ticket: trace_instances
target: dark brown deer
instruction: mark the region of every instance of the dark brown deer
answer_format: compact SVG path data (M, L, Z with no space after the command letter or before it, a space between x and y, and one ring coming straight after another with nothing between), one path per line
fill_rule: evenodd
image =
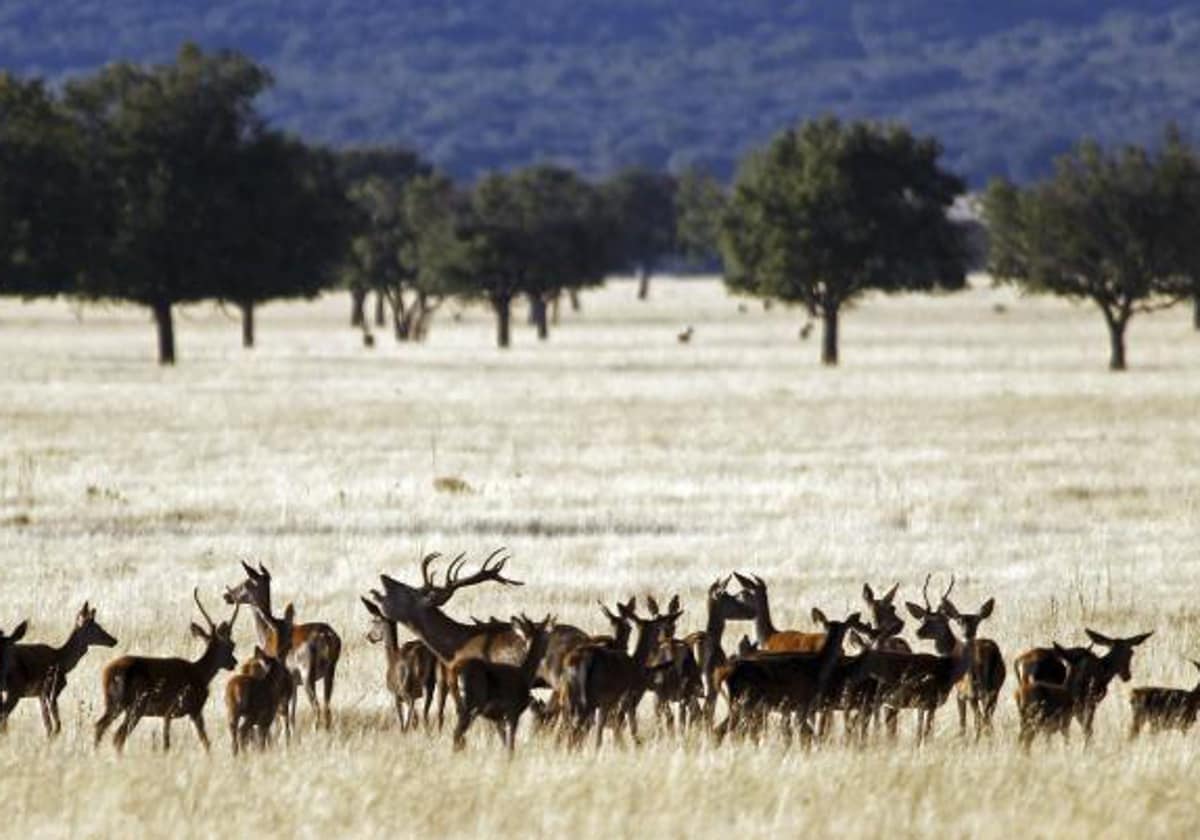
M816 652L823 649L824 641L824 633L793 630L779 630L773 624L770 611L767 584L761 577L743 575L735 572L735 576L743 588L742 596L745 601L755 611L755 628L759 649L764 652Z
M638 635L632 655L605 645L585 645L570 653L566 665L566 685L567 713L572 730L570 742L574 747L580 743L589 726L595 726L597 750L602 745L604 729L611 723L617 738L622 738L622 725L628 723L631 736L638 743L636 709L648 685L647 663L664 625L678 620L683 611L672 612L655 618L643 619L619 604L622 615L638 627Z
M672 704L678 706L679 726L683 728L699 722L700 714L699 698L703 695L703 681L700 668L691 644L675 638L676 628L674 621L661 626L661 636L648 661L649 677L649 689L655 697L655 714L669 732L674 732L675 720ZM647 605L651 616L657 618L663 614L654 598L647 596ZM681 612L679 595L674 595L668 603L667 612Z
M330 625L322 622L308 622L294 625L287 665L297 686L302 686L315 713L317 728L330 728L332 723L331 701L342 644L340 638ZM227 589L223 597L227 604L244 604L252 606L259 643L270 655L275 653L274 646L281 620L272 612L271 574L261 562L257 570L243 562L246 579L236 587ZM319 681L323 686L323 706L318 698L316 687ZM293 726L295 721L295 699L288 711Z
M219 670L236 668L232 630L240 605L236 605L229 621L215 624L199 600L197 589L192 595L208 627L190 624L191 633L205 642L205 649L197 660L132 656L123 656L106 665L102 674L102 695L106 709L95 725L94 743L98 746L110 724L124 712L124 717L114 736L114 745L120 753L128 736L143 717L163 718L163 749L170 749L170 724L174 717L189 717L206 752L210 747L203 717L203 709L208 697L210 683Z
M610 634L589 635L578 632L559 634L559 625L551 632L546 653L543 657L538 672L538 680L551 688L551 695L547 703L537 702L532 706L538 726L548 726L565 720L562 712L568 707L566 674L568 657L575 651L587 645L599 645L626 652L633 625L624 615L636 611L636 595L623 605L618 604L618 611L615 615L605 604L597 602L601 612L610 623ZM560 737L567 734L565 729L559 729Z
M741 597L728 592L729 576L715 580L708 589L707 598L706 629L685 637L685 642L691 645L700 667L704 690L704 719L707 726L712 724L722 682L720 677L728 659L722 647L722 639L726 623L732 620L749 620L755 617L755 609Z
M1028 671L1021 667L1023 657L1029 657L1025 662L1031 664L1039 660L1036 649L1018 657L1016 671L1018 683L1014 696L1018 709L1020 725L1018 740L1021 747L1027 751L1038 733L1045 734L1048 741L1056 733L1068 739L1071 720L1077 715L1091 671L1097 658L1089 649L1080 647L1064 648L1055 643L1049 651L1054 660L1054 666L1046 665L1044 659L1040 671L1056 677L1061 674L1062 682L1041 681L1032 675L1040 670L1036 666Z
M781 713L788 729L793 716L799 721L805 743L811 739L812 731L809 721L821 705L830 687L831 677L841 657L843 643L849 629L861 626L860 613L854 612L841 621L829 620L820 609L814 608L812 612L813 621L824 627L822 646L817 652L760 652L738 657L724 674L724 688L730 707L728 716L715 731L718 741L731 732L739 732L744 720L751 734L760 735L768 713L773 711Z
M993 717L1007 673L1001 650L993 640L976 638L978 623L988 616L963 614L958 611L948 597L943 597L938 613L949 631L949 623L955 615L966 632L968 623L975 623L965 635L972 639L971 666L958 683L956 691L960 736L966 736L968 706L973 713L976 740L993 731ZM952 655L955 641L951 632L939 632L935 641L938 653L944 656Z
M258 747L263 750L267 746L272 725L277 717L283 717L288 740L292 734L288 709L295 691L295 685L286 660L293 635L294 609L289 603L280 624L276 627L272 653L256 645L252 661L257 667L240 671L227 681L225 696L227 717L233 754L238 755L239 749L248 746L252 737L256 734Z
M458 715L454 735L455 750L464 747L466 733L477 716L493 721L509 753L513 751L520 718L531 702L531 691L540 659L544 655L553 618L548 615L540 622L535 622L522 614L513 618L513 623L526 640L526 650L522 662L518 665L488 661L477 658L459 658L450 666L449 675L455 687L456 706Z
M1156 733L1168 729L1177 729L1186 734L1195 722L1200 708L1200 681L1191 689L1152 687L1136 687L1131 694L1132 723L1130 738L1137 738L1142 727L1148 725L1151 731ZM1200 661L1191 660L1193 666L1200 670Z
M13 644L9 650L9 666L7 676L7 685L0 708L0 732L6 728L8 716L24 697L38 697L46 735L52 737L61 731L58 700L67 683L67 677L91 646L114 647L118 642L95 619L96 611L85 601L75 618L73 630L63 645L59 647L42 644Z
M371 616L371 628L367 635L368 642L383 644L387 663L386 684L392 694L401 731L416 727L418 714L417 703L424 699L423 720L427 728L430 722L429 711L433 701L438 672L438 662L433 653L419 639L399 643L396 622L388 621L373 601L363 598L362 602Z

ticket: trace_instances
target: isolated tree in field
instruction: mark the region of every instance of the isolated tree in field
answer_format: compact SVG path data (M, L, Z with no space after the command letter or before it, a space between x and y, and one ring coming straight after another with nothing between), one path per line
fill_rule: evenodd
M274 299L311 298L330 286L349 243L353 210L343 191L330 154L268 130L244 144L236 153L238 162L233 178L210 185L216 199L227 201L227 232L232 238L219 248L227 263L219 275L221 298L236 305L241 314L243 347L255 345L254 315L256 306Z
M1134 314L1168 306L1194 294L1200 250L1200 168L1179 135L1171 131L1157 156L1137 146L1107 151L1088 141L1058 160L1053 177L1023 189L1003 180L992 183L985 198L985 214L990 230L990 270L998 280L1016 283L1023 289L1094 302L1103 315L1110 337L1109 369L1117 371L1126 369L1126 328Z
M720 236L722 220L727 209L727 197L720 183L712 176L698 169L689 169L679 176L676 194L677 246L682 256L701 264L712 264L720 259Z
M49 296L72 292L79 274L85 264L93 226L89 211L80 134L39 80L23 80L0 71L0 294L28 297Z
M619 268L636 272L638 279L637 298L647 300L651 279L662 261L677 251L676 181L670 174L638 168L621 171L603 185L603 190L615 223L615 257Z
M727 285L733 290L801 304L823 323L822 363L837 364L839 315L844 306L872 289L888 293L961 288L965 282L966 251L961 229L947 217L947 210L964 188L963 181L939 167L940 146L934 139L914 137L906 128L862 122L844 124L834 118L824 118L781 133L766 148L750 154L741 164L721 233Z
M238 176L240 147L262 129L252 101L270 85L269 73L251 61L231 51L206 54L194 45L184 45L173 64L146 67L127 63L111 64L92 77L67 85L65 103L82 130L93 171L105 190L102 217L106 226L103 252L95 254L79 291L87 297L133 302L150 308L157 326L159 363L174 364L175 352L172 306L220 296L227 257L220 246L236 240L230 229L240 221L230 213L229 191L222 186Z

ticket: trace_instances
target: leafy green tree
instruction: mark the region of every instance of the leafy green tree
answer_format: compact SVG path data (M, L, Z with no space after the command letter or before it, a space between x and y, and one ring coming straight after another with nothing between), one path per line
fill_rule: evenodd
M85 263L92 230L80 135L39 79L23 80L0 71L0 294L28 297L49 296L72 292Z
M255 339L255 306L274 299L313 298L330 285L347 249L354 217L336 172L333 156L325 150L308 147L277 132L269 131L247 143L237 152L238 164L234 178L211 185L228 203L227 232L232 238L219 249L227 262L220 275L220 297L236 305L242 314L242 346L253 347Z
M703 264L711 264L720 259L720 235L722 219L727 209L728 201L720 182L709 174L698 169L689 169L680 175L676 192L677 242L682 255L693 261Z
M677 234L676 181L670 174L641 168L631 168L618 173L605 183L603 189L615 222L615 255L617 264L621 269L636 271L638 278L637 296L640 301L648 298L651 278L664 259L677 251Z
M262 122L252 103L272 82L266 70L234 52L206 53L187 43L172 64L145 67L126 63L109 65L94 76L68 84L64 101L83 133L93 172L102 186L103 248L98 250L78 290L86 297L134 302L150 308L157 327L159 363L172 365L176 359L172 306L223 295L222 277L228 258L219 246L235 240L229 229L241 220L229 212L228 191L221 186L238 177L241 145L261 132Z
M1109 151L1088 140L1058 160L1054 176L1023 189L1003 179L991 183L985 198L985 215L990 231L989 269L1000 282L1012 282L1029 292L1044 292L1093 302L1103 315L1110 339L1109 369L1118 371L1126 369L1126 328L1134 314L1169 306L1195 293L1200 256L1200 166L1177 132L1169 131L1160 153L1154 154L1133 145Z
M863 122L846 123L829 116L781 133L765 148L751 153L741 164L721 235L727 283L733 290L804 305L811 315L823 320L822 363L833 366L838 360L839 315L843 307L871 290L889 293L961 288L965 282L966 249L961 229L946 216L952 202L964 189L963 181L939 167L941 147L934 139L914 137L907 128Z

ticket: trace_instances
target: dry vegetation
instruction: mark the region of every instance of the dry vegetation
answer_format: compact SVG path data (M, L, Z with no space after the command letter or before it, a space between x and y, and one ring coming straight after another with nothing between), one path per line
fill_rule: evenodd
M0 746L4 835L40 836L190 833L404 836L726 836L732 827L756 836L1187 836L1198 828L1196 734L1126 741L1129 685L1118 685L1101 708L1095 745L1038 746L1028 759L1015 748L1016 715L1006 687L995 742L977 747L957 741L952 707L941 710L933 746L914 751L909 719L898 748L795 750L651 739L645 748L569 754L523 733L510 763L488 727L477 727L464 754L452 755L449 737L400 736L383 689L384 654L365 643L366 616L356 596L386 570L412 580L421 550L484 552L506 543L525 588L467 590L450 612L507 615L520 607L601 629L595 598L680 590L687 608L681 631L700 626L703 590L717 573L752 568L771 582L776 624L804 626L814 603L836 613L854 604L862 581L900 582L912 598L925 572L958 573L958 601L970 608L994 594L998 610L984 628L1010 657L1033 642L1080 642L1084 623L1113 634L1159 631L1134 657L1134 683L1192 684L1200 643L1196 604L1200 533L1200 342L1181 311L1140 319L1131 330L1131 372L1107 373L1102 319L1092 310L983 290L943 299L871 300L844 320L844 368L819 369L816 346L796 342L797 315L738 310L715 283L659 283L650 304L636 305L626 284L595 295L541 348L522 330L511 353L495 351L486 313L439 321L427 346L366 349L344 323L345 300L263 310L259 350L242 352L235 324L207 307L180 318L180 367L154 366L152 326L137 309L87 310L79 323L66 305L0 303L0 627L31 616L31 639L62 641L79 602L89 597L124 652L196 655L188 632L193 584L215 605L220 588L239 580L238 558L259 558L274 569L278 603L294 598L301 618L329 620L347 641L331 735L316 734L302 705L302 741L288 750L232 760L220 705L211 699L207 715L215 751L206 760L186 723L176 724L173 752L156 751L157 722L141 725L123 758L90 747L103 649L83 660L62 698L64 735L47 747L34 701L20 705ZM254 629L242 619L239 653L249 655ZM691 345L674 341L680 323L697 325Z

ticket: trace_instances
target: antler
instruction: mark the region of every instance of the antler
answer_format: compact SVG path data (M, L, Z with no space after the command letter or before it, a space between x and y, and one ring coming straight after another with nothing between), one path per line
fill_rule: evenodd
M464 555L460 555L447 570L444 584L439 588L449 593L487 581L493 581L502 585L517 586L522 586L523 582L504 577L502 573L509 557L505 556L496 561L496 558L507 550L504 546L490 553L478 570L469 576L462 577L459 573L465 562Z
M928 588L931 578L931 573L928 573L924 582L922 589L922 595L926 611L929 612L933 612L933 608L929 600L928 593Z
M229 627L231 631L234 626L241 606L241 602L239 601L235 603L234 610L229 621Z
M944 593L941 598L941 603L948 603L949 596L955 584L955 576L952 574L949 585Z
M424 557L421 562L421 572L423 585L429 589L435 588L436 585L430 572L430 567L433 561L440 557L440 552L431 552Z
M198 587L195 587L193 592L194 600L196 604L207 623L210 631L214 631L216 626L202 604L198 596Z

